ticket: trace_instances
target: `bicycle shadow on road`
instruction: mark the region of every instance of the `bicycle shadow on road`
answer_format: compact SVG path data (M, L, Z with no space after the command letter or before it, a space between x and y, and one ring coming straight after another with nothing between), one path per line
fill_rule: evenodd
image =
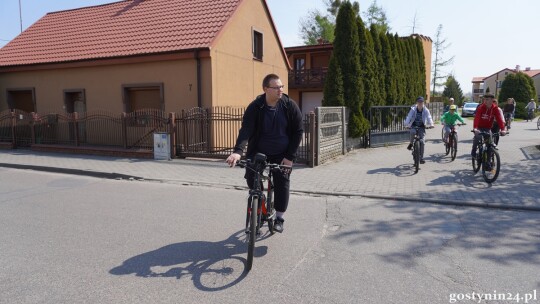
M398 177L406 177L414 175L414 166L411 162L411 164L405 164L399 165L393 168L381 168L370 170L367 171L367 174L390 174L394 175Z
M247 240L244 230L240 230L225 240L217 242L199 241L194 241L171 244L127 259L119 266L112 268L109 273L115 275L129 275L134 274L139 277L148 278L172 278L181 279L186 275L192 280L196 288L203 291L217 291L229 288L237 284L247 276L246 261ZM268 246L256 246L254 257L261 257L267 254Z

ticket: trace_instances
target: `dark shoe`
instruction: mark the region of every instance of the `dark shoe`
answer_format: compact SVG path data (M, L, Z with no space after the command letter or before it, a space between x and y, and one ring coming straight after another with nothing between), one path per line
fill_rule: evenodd
M408 150L412 150L412 144L409 144L407 147Z
M274 222L274 231L280 233L282 233L284 229L283 227L284 219L280 218L276 218L276 220Z
M425 164L425 160L421 159L420 162L420 164Z

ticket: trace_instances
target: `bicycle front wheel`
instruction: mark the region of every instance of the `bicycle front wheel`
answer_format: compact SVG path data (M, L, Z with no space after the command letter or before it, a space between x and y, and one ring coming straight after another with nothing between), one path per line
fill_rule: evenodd
M420 153L420 143L419 141L415 141L413 147L413 156L415 173L417 173L419 171Z
M456 157L457 153L457 145L458 139L457 134L451 134L450 137L449 145L451 149L451 160L454 161Z
M480 169L482 162L482 154L479 147L477 147L475 151L475 157L472 157L472 165L474 173L477 173Z
M540 131L540 116L537 121L537 129L539 129Z
M484 160L482 164L482 173L484 180L488 183L493 183L497 178L499 174L500 168L500 157L497 151L495 150L494 150L490 153L486 151L484 152L485 156Z
M251 204L249 219L249 223L248 240L248 247L247 266L246 264L247 271L250 271L252 267L254 254L255 244L257 229L257 211L259 199L258 197L252 197Z

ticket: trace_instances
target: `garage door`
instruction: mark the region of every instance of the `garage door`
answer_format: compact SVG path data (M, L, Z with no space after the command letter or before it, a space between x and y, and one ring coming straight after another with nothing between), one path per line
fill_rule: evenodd
M323 92L303 92L302 95L302 112L304 115L309 113L310 111L314 111L316 107L318 107L322 106Z

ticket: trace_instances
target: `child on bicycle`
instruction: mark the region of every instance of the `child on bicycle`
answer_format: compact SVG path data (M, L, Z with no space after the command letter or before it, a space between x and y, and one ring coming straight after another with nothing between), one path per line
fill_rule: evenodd
M455 105L451 105L448 112L444 113L441 117L441 123L443 123L444 127L444 143L447 144L448 142L448 137L450 133L451 129L452 126L456 125L456 121L460 121L462 124L466 124L462 117L460 115L457 111L457 106Z
M428 109L424 105L424 98L420 96L416 100L416 105L412 106L407 116L405 123L406 127L410 128L415 127L420 127L419 131L420 145L420 163L424 164L425 162L423 158L424 154L425 139L425 128L433 128L433 122L432 117ZM410 136L410 142L407 148L408 150L412 150L412 144L416 133L416 129L411 129Z

